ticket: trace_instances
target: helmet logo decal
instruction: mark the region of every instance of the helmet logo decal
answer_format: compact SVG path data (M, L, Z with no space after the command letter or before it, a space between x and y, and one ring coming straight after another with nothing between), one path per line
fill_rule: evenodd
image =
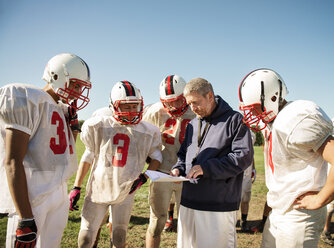
M174 75L171 75L167 77L166 80L165 89L166 95L168 95L175 94L174 90L173 81Z
M126 95L129 96L135 96L135 91L132 85L133 84L131 84L127 81L121 81L123 85L126 92Z

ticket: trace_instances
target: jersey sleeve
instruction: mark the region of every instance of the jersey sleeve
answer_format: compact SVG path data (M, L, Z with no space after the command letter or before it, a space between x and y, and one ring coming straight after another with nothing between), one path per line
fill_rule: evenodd
M84 144L87 150L88 150L95 153L95 139L98 135L96 128L96 124L95 126L92 118L84 122L82 126L82 131L80 135L80 138L81 140Z
M159 126L159 117L158 119L159 111L158 104L150 104L145 107L143 111L143 120L152 124L156 126Z
M305 116L298 124L291 133L288 139L288 147L290 151L298 155L300 152L298 151L308 151L310 150L317 151L325 141L333 132L333 125L331 121L323 111L319 108L312 114Z
M152 159L159 160L157 161L162 162L162 158L161 149L162 145L160 132L158 128L156 127L155 127L151 129L155 132L153 132L153 137L152 144L149 151L149 157Z
M34 120L38 120L39 113L38 106L34 103L33 99L28 99L27 93L24 88L5 87L0 89L0 117L6 128L11 128L16 129L31 135L33 131L34 127Z

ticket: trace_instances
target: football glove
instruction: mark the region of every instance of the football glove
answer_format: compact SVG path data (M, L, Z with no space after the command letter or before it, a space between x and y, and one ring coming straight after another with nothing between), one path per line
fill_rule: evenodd
M30 219L21 219L19 222L18 227L16 231L16 238L14 247L17 248L31 248L35 247L36 243L37 233L37 227L34 218Z
M256 170L254 169L253 168L251 176L252 179L252 183L254 183L256 178Z
M76 110L77 100L74 100L68 108L68 118L69 124L72 130L72 131L76 131L81 132L80 126L78 120L78 116L76 112Z
M70 192L69 196L70 202L70 209L71 211L75 210L79 210L79 205L78 207L77 203L80 198L80 193L81 187L73 187Z
M129 193L130 194L131 194L141 187L144 183L146 183L147 180L144 174L142 172L139 176L134 182L131 187L131 189Z

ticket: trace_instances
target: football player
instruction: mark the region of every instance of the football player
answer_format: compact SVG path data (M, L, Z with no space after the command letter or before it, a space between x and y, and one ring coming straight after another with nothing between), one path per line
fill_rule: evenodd
M2 184L0 188L0 209L10 213L8 219L7 230L6 247L60 247L62 234L67 222L69 202L67 196L67 181L75 173L77 165L77 159L74 136L70 130L70 125L74 130L78 130L78 125L76 111L86 106L89 101L88 95L91 87L89 68L83 60L75 55L66 53L57 55L50 59L45 68L43 78L47 83L43 89L24 84L10 84L0 88L0 126L1 130L0 143L0 180Z
M82 181L78 181L74 184L80 186L74 186L71 190L69 195L70 203L70 210L73 211L77 211L79 210L79 206L77 204L80 198L81 192L81 187ZM92 118L96 116L111 116L113 115L113 111L111 110L110 106L106 107L103 107L99 109L98 109L92 114ZM108 213L106 213L105 217L102 222L99 230L97 234L95 244L94 242L93 248L97 247L100 235L101 228L106 222L108 217ZM109 221L108 225L110 233L110 238L111 246L112 248L112 224L111 207L109 207L110 212L109 217ZM80 173L84 173L85 176L90 168L85 168L88 170ZM84 169L80 166L80 170Z
M251 192L252 184L255 182L256 176L255 162L253 157L253 159L252 163L244 172L242 185L241 198L240 208L241 214L241 219L240 223L241 231L243 232L247 232L251 229L249 229L247 220L249 209L249 205L251 198ZM251 132L252 141L253 147L254 145L256 140L256 136L254 132Z
M195 117L195 115L188 106L183 95L183 90L186 84L185 80L181 77L177 75L169 75L161 81L159 89L160 93L160 102L151 105L145 108L143 119L159 127L161 134L163 144L162 155L163 159L158 169L161 172L169 174L173 165L177 162L177 153L183 140L188 122ZM150 221L146 236L146 247L159 247L161 232L163 231L166 221L169 204L173 193L175 194L177 209L179 208L182 188L182 184L172 183L151 182L150 185L149 195L150 211Z
M268 216L271 210L271 208L267 205L267 201L266 201L263 208L262 217L261 221L254 226L250 228L250 232L252 233L263 232L264 226L266 222ZM263 136L264 142L263 146L264 156L264 160L265 168L267 164L268 166L269 156L268 158L269 154L265 152L269 150L268 148L269 136L270 131L267 126L266 128L262 129L261 132Z
M326 206L327 210L327 215L325 224L324 229L320 237L323 242L329 245L334 246L334 240L332 236L331 223L332 218L334 211L334 201L332 201ZM327 173L329 173L330 169L333 166L330 164L329 163ZM333 125L334 127L334 118L332 118ZM334 131L333 134L334 136Z
M112 116L102 115L93 117L84 122L82 129L82 133L80 137L86 148L81 160L75 182L74 187L80 187L88 169L92 166L91 172L87 184L85 202L82 210L81 227L79 234L78 241L79 247L92 247L95 241L98 230L110 205L112 209L112 219L113 223L112 238L114 247L125 247L127 227L130 219L134 196L134 192L147 181L147 177L142 171L145 165L145 161L148 156L152 159L148 167L151 170L155 170L159 165L162 159L161 152L161 140L159 129L152 124L142 121L143 100L139 90L131 83L127 81L120 81L115 84L111 91L110 98L110 106L113 113Z
M333 182L334 176L329 173L329 178L325 187L327 170L327 162L334 163L334 139L332 135L333 126L331 121L322 109L311 101L300 100L287 102L285 98L288 92L282 77L274 71L269 69L258 69L249 73L242 81L239 88L240 108L245 114L244 121L251 129L258 130L261 119L270 130L267 153L269 160L265 170L267 188L268 186L267 203L272 209L265 225L262 240L262 247L317 247L321 231L324 225L326 216L326 208L322 207L331 200L329 192L332 186L327 184ZM304 195L312 195L313 203L309 205L304 202L300 201ZM314 210L305 210L306 207Z

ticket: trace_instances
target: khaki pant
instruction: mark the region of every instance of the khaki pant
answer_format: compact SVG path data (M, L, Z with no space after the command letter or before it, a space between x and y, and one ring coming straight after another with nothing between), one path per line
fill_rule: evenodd
M251 174L252 176L252 166L249 166L244 172L242 185L241 200L242 203L249 203L251 199L251 195L252 181Z
M182 187L182 183L178 184L177 183L157 182L151 182L150 187L149 195L150 213L150 220L148 230L151 236L155 237L160 235L163 230L165 224L167 219L167 213L169 205L171 201L172 196L173 192L175 195L175 199L177 214L179 209L181 196Z
M112 205L108 204L100 204L92 202L89 197L86 196L82 212L81 225L78 240L79 247L91 247L94 243L99 229L109 207L111 205L112 212L113 230L112 237L113 241L116 246L120 246L125 245L127 228L130 220L133 203L135 194L131 194L126 197L124 201L117 204Z

